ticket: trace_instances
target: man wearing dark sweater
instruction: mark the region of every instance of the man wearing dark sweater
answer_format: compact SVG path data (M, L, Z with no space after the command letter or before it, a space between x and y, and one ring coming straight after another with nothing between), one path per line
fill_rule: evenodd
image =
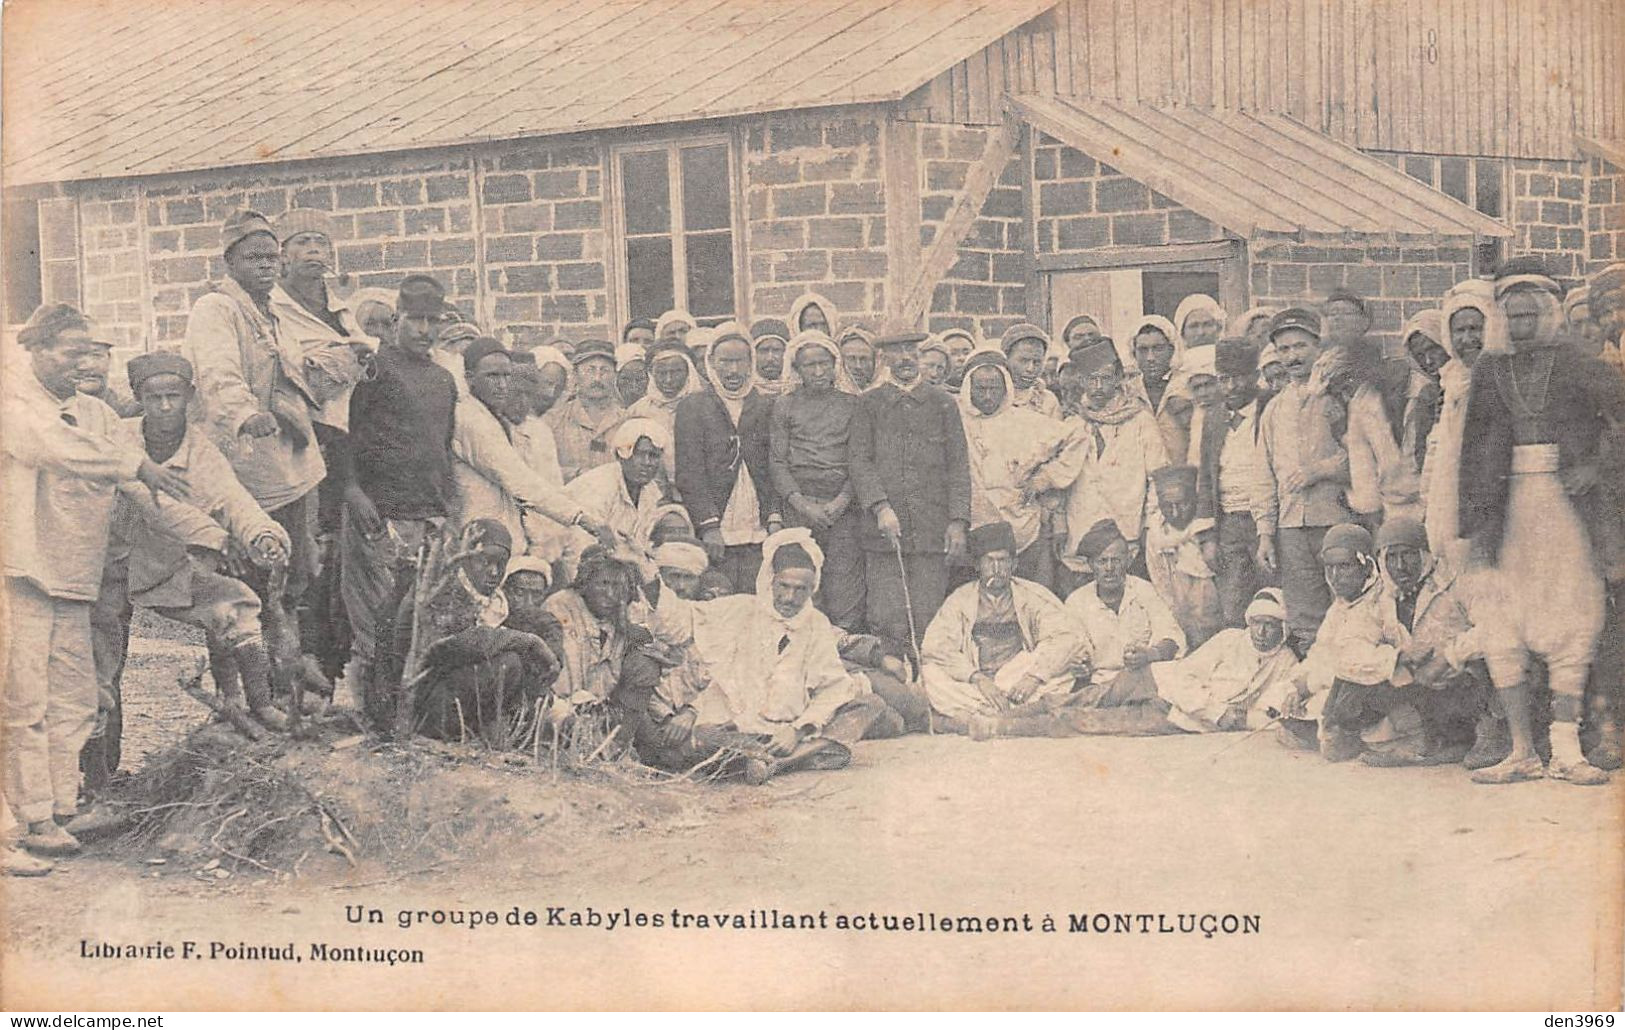
M451 444L457 389L453 376L433 360L429 352L445 314L444 288L430 276L412 275L401 281L395 342L379 349L375 378L358 384L351 398L349 446L346 451L342 592L353 632L351 682L358 685L371 711L371 682L380 626L387 626L400 598L402 573L409 571L431 520L445 519L452 488Z

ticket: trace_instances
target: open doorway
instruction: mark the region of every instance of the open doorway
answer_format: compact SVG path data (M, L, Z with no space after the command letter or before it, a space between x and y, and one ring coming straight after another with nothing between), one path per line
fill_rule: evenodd
M1238 313L1246 308L1246 273L1239 240L1215 244L1097 251L1093 253L1048 257L1044 266L1048 320L1058 339L1068 320L1085 313L1098 319L1103 333L1115 340L1121 354L1131 345L1127 337L1136 322L1148 314L1172 318L1181 300L1198 292L1216 298L1229 312Z

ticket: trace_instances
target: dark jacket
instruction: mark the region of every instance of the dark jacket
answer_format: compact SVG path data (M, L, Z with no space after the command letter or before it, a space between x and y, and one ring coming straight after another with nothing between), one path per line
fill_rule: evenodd
M1476 363L1466 412L1460 468L1460 535L1478 542L1484 553L1498 561L1506 514L1513 449L1515 444L1511 394L1511 355L1484 353ZM1602 444L1609 425L1625 422L1625 380L1602 361L1583 355L1571 346L1553 346L1553 361L1540 433L1524 442L1558 444L1561 469L1591 463L1603 464ZM1625 531L1622 527L1617 485L1608 482L1605 471L1599 485L1573 498L1592 543L1600 567L1613 581L1625 570Z
M737 481L740 460L744 463L757 494L759 519L765 529L768 518L779 513L779 499L773 487L769 466L769 436L773 400L754 390L745 397L737 431L721 399L711 389L682 399L675 410L675 485L699 533L719 526Z
M971 487L966 443L960 413L954 400L939 388L922 384L908 393L890 383L860 396L849 435L850 474L860 518L860 543L868 551L890 551L890 544L879 531L873 510L884 501L890 503L902 526L902 549L909 554L945 553L945 531L950 520L969 522Z

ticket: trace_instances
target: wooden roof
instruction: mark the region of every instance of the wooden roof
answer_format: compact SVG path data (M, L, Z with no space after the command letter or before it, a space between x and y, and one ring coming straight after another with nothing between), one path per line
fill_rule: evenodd
M1059 0L413 0L15 0L7 5L5 176L8 184L96 179L393 151L812 107L893 101L1054 5Z
M1398 233L1493 237L1513 235L1509 227L1373 158L1279 114L1158 106L1140 102L1069 96L1010 96L1011 109L1038 129L1114 167L1244 238L1259 232Z

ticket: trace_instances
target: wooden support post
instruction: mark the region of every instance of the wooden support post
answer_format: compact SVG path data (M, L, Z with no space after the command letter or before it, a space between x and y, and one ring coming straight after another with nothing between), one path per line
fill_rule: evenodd
M936 285L954 264L959 247L971 230L983 206L1020 141L1020 122L1007 117L990 135L981 155L967 173L965 185L915 274L909 287L896 305L898 319L902 324L915 325L924 316Z

